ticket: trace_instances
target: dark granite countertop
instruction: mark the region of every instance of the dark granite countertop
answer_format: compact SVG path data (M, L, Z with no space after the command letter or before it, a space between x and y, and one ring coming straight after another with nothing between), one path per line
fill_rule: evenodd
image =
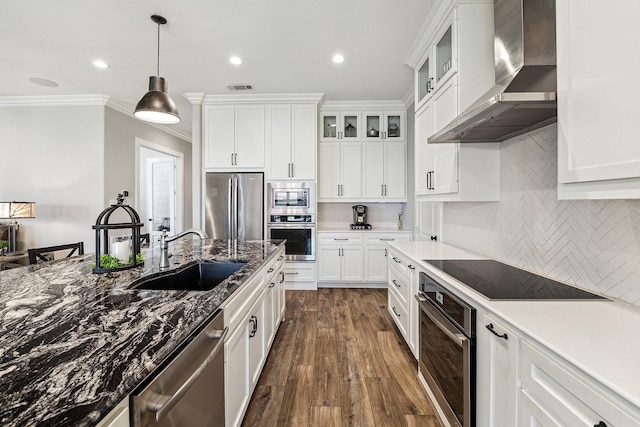
M165 291L131 290L127 287L138 278L159 272L158 249L142 251L146 257L144 266L106 274L93 274L91 269L95 254L0 272L0 426L87 426L94 425L119 403L159 365L236 290L267 262L283 243L279 241L259 241L235 242L224 240L206 240L203 245L196 239L185 238L169 246L176 255L171 258L172 269L200 258L222 260L245 260L249 263L212 291Z

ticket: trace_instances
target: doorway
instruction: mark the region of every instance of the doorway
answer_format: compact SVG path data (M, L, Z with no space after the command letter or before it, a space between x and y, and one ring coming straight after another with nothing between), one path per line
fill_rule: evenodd
M183 154L151 142L136 138L136 189L136 208L140 216L143 226L141 233L148 233L152 236L161 234L164 229L169 234L175 234L183 231Z

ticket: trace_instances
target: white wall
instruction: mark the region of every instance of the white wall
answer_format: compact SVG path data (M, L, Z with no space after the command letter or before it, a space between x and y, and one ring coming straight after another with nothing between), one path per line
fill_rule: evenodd
M127 189L130 194L128 201L137 211L140 207L134 205L137 191L135 184L136 180L135 171L136 145L135 141L137 137L179 153L183 153L183 202L184 210L182 216L184 220L184 228L191 228L192 214L192 178L191 165L192 147L191 143L169 134L132 117L109 108L105 108L106 125L105 140L105 204L122 190Z
M489 203L444 203L443 240L447 242L531 271L640 306L640 200L593 200L557 201L557 125L551 125L505 142L501 148L501 201Z
M360 203L318 203L318 228L321 232L323 228L344 228L346 231L350 229L349 226L353 221L353 211L352 206ZM373 230L380 229L397 229L397 214L400 209L406 209L406 203L362 203L367 206L368 222L373 226ZM412 227L405 225L402 230L408 231L412 231Z
M0 201L36 201L36 218L21 220L20 238L24 243L20 249L84 241L86 251L93 250L95 235L91 227L104 206L104 106L82 106L44 107L12 107L0 108Z

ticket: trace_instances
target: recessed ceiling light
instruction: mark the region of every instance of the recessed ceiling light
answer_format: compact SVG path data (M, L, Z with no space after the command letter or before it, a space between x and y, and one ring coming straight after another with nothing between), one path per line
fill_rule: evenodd
M35 84L42 86L49 87L58 87L58 84L54 81L42 78L34 77L32 77L28 80Z
M237 57L238 56L234 56L230 58L230 63L235 65L239 65L243 63L242 62L241 58Z
M342 63L344 62L344 58L341 54L337 54L333 56L332 61L337 64Z
M106 69L110 68L110 65L107 63L101 60L95 60L94 62L93 60L93 65L98 68L102 69Z

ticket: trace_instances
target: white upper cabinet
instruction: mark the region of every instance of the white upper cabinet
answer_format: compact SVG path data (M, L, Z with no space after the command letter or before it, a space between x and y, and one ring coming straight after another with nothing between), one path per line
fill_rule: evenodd
M323 142L319 144L319 164L318 197L319 201L332 201L359 200L362 196L362 144L358 142Z
M493 42L493 2L485 0L473 0L462 3L454 2L439 2L427 20L432 23L420 37L406 61L410 65L415 69L415 94L416 110L420 109L431 97L444 88L451 78L457 76L456 100L458 111L463 111L494 85L495 80Z
M367 200L376 199L383 201L406 201L406 154L405 152L406 144L401 142L387 142L383 143L377 142L367 142L363 144L363 187L362 198Z
M362 118L365 129L363 136L363 141L377 141L381 140L390 141L406 141L406 113L403 109L398 111L363 111Z
M265 168L265 105L248 105L208 105L204 107L204 138L205 168L234 168L238 167L256 169Z
M613 199L640 198L640 145L637 140L635 122L640 116L640 86L635 83L640 70L640 56L635 54L640 34L637 18L640 14L640 3L636 0L620 0L603 7L598 3L575 0L556 0L557 18L558 125L558 198L563 199ZM599 27L607 31L596 31Z
M472 0L464 3L455 1L438 3L426 21L431 23L419 37L405 61L415 69L415 98L416 104L415 137L415 188L417 199L437 201L498 201L500 192L499 161L500 143L466 144L427 144L428 138L446 126L494 85L493 24L493 2L485 0Z
M322 202L332 201L367 202L375 201L386 202L394 201L403 202L407 200L406 133L406 112L400 101L374 102L363 101L359 102L325 102L320 113L320 135L318 165L318 199ZM353 125L353 129L349 130L349 125Z
M267 144L269 148L269 160L268 179L275 180L314 180L316 167L316 128L317 106L313 104L283 104L279 105L268 105L266 110L267 120Z
M362 137L361 113L357 111L324 111L321 113L320 128L320 141L336 141L340 140L349 141L360 141Z

